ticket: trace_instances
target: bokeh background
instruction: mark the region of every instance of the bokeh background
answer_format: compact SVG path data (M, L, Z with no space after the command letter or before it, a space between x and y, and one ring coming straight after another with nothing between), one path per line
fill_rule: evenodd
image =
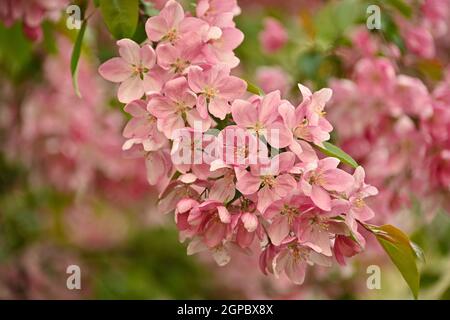
M172 215L160 215L157 205L157 191L148 185L142 160L124 158L121 151L123 127L128 118L115 97L115 88L99 77L97 69L101 63L116 55L116 45L90 0L86 10L91 16L84 40L78 75L81 97L77 96L72 85L70 59L77 31L67 29L67 0L0 1L0 299L7 299L204 299L410 299L411 295L399 273L383 253L373 238L365 252L350 260L347 266L329 269L309 268L306 284L297 287L285 280L263 275L256 267L258 256L237 255L227 267L219 267L207 256L187 256L185 245L179 242ZM379 188L380 194L371 205L377 213L374 223L391 223L403 228L425 252L426 262L421 264L421 299L450 299L450 95L450 0L342 0L330 1L308 0L239 0L242 14L237 17L237 26L245 33L245 41L235 52L241 61L236 73L267 91L278 89L288 98L299 102L298 81L313 88L332 87L335 93L327 112L336 132L331 139L365 167L368 181ZM133 39L140 42L145 37L143 23L165 4L165 0L141 1L140 24ZM79 265L82 271L82 290L66 289L67 265ZM382 273L381 290L368 290L366 283L369 265L379 265ZM369 30L366 25L369 5L377 5L380 10L381 29ZM187 9L194 7L192 1L182 1Z

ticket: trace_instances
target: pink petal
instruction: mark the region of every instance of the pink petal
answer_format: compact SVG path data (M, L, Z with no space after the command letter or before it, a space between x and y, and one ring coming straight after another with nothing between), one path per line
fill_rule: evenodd
M278 108L281 103L280 94L280 90L275 91L271 92L266 95L262 98L259 110L258 120L262 123L266 124L274 121L278 116Z
M295 284L299 285L303 284L305 277L307 264L304 261L291 258L286 262L285 272L288 278Z
M258 200L257 207L258 211L264 214L265 210L275 201L280 199L280 196L273 190L267 186L264 186L263 188L258 191Z
M326 171L322 173L323 183L321 184L325 189L339 192L343 192L353 185L354 181L353 176L342 170L338 169L332 169Z
M237 77L231 76L227 77L223 84L218 88L220 97L221 97L230 101L230 100L238 98L244 94L247 88L247 83L243 80Z
M188 80L189 86L193 91L197 93L201 92L206 85L206 80L204 76L205 73L206 72L199 68L191 68L188 73Z
M146 109L147 106L145 101L141 100L136 100L129 103L124 107L124 111L130 114L134 117L143 117L147 116L148 113Z
M129 39L122 39L116 42L119 47L119 51L120 55L126 62L130 64L139 65L140 63L140 46L135 42Z
M138 76L134 76L130 78L121 83L118 90L118 98L120 102L124 103L128 103L134 100L140 99L143 96L144 92L142 85L142 81Z
M242 194L249 195L254 193L258 190L261 183L261 180L259 176L255 176L253 175L249 172L245 171L245 173L237 179L236 187Z
M177 27L179 24L184 18L184 12L183 8L177 1L171 0L166 3L165 7L161 10L160 15L161 16L165 19L169 28Z
M210 101L208 108L211 114L216 117L222 120L225 119L226 115L230 112L230 106L227 101L219 98L215 98Z
M151 46L149 45L144 45L140 50L140 61L145 68L150 69L155 65L156 61L156 56L155 52Z
M321 209L326 211L330 211L331 209L331 200L330 196L327 191L326 191L321 187L316 185L312 185L311 198L312 201Z
M252 232L255 231L258 225L258 219L256 215L248 212L242 214L241 219L243 223L245 228L248 232Z
M250 127L254 125L257 121L258 112L255 106L251 103L247 101L238 99L233 102L231 109L232 115L234 120L238 126L245 127Z
M148 37L151 41L156 41L154 42L161 40L161 38L165 36L169 30L169 26L167 24L165 20L162 16L158 15L159 16L154 16L149 18L146 23L145 26L146 33Z
M207 246L211 248L215 247L222 243L222 240L225 238L227 227L225 224L219 222L211 221L210 222L207 226L204 235L204 239Z
M268 234L272 243L277 246L281 244L284 239L289 235L290 229L289 223L287 217L283 216L280 215L274 219L268 230Z
M117 57L109 60L104 63L100 66L98 71L102 77L109 81L114 82L122 82L129 78L132 74L132 70L129 64L122 58Z

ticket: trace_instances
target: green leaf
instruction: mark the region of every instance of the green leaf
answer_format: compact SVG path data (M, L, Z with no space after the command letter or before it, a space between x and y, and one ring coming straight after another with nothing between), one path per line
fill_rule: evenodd
M412 10L411 6L406 3L405 1L401 0L386 0L386 3L391 6L398 10L402 15L408 18L410 18L412 15Z
M85 19L82 24L77 36L73 49L71 59L71 69L72 81L74 89L76 93L81 98L81 94L79 90L78 83L78 65L81 54L82 44L87 24L87 20Z
M262 96L263 94L264 96L264 91L260 88L254 84L250 82L247 81L247 91L254 94Z
M328 142L323 142L323 147L314 144L312 145L324 154L328 156L334 157L338 159L342 162L354 168L358 168L358 163L349 155L341 149L338 147Z
M139 0L99 0L101 12L106 25L111 34L117 39L126 38L131 38L135 32L138 22L139 4Z
M417 252L414 248L408 236L397 228L391 225L383 225L375 228L376 230L382 232L374 232L377 239L383 248L402 275L412 292L415 299L419 298L418 297L420 282L420 276L416 262Z

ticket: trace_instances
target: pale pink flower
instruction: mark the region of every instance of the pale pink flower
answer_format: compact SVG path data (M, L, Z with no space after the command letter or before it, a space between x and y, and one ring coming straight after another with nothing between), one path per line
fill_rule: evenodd
M360 165L355 171L353 175L354 179L354 183L349 193L348 200L350 207L346 209L346 222L352 231L357 232L357 227L356 220L363 222L367 221L373 218L375 215L371 208L365 203L364 199L368 197L378 195L378 190L374 187L365 183L365 171Z
M264 51L268 53L273 53L279 50L287 43L288 39L288 35L285 29L281 23L277 20L273 18L264 18L264 30L261 32L259 37L261 45Z
M176 215L177 219L177 226L189 237L195 235L199 235L202 237L203 241L209 248L213 248L223 244L223 241L227 239L231 234L232 228L232 216L220 201L208 200L200 204L194 206L190 208L193 203L189 203L187 206L183 204L186 200L185 200L177 205L178 214Z
M328 257L332 257L332 237L338 234L348 234L348 229L343 221L332 219L338 215L332 212L325 213L318 210L312 210L305 213L299 217L297 225L296 235L298 238L299 243L312 249L316 252L324 255Z
M209 69L204 71L198 68L192 68L188 74L188 82L191 89L193 91L197 94L197 108L201 116L204 118L208 118L208 111L214 116L222 120L229 113L231 108L229 103L235 99L241 97L246 90L246 82L239 78L230 75L230 69L222 65L216 65Z
M405 113L411 116L417 116L421 118L426 118L431 116L433 112L430 95L426 86L420 79L404 75L399 75L394 87L395 93L391 101L391 111L395 117Z
M265 92L271 92L279 89L282 97L288 93L290 86L290 75L281 68L279 67L265 66L267 67L259 67L256 72L256 82L259 87Z
M354 182L354 178L349 174L342 170L337 168L339 160L335 158L328 157L320 160L305 170L304 174L303 174L299 185L305 195L309 196L314 203L321 209L327 211L331 211L331 198L329 192L345 192Z
M358 61L355 67L355 78L358 86L362 93L369 94L381 98L385 98L387 94L391 93L396 80L395 69L391 62L385 58L380 57L378 58L364 58Z
M153 151L162 148L167 142L167 140L163 134L158 130L156 125L157 119L147 111L147 103L142 100L136 100L131 102L125 106L124 110L132 116L132 117L124 128L123 135L125 138L132 139L137 139L143 142L144 151Z
M292 134L284 124L278 112L278 108L283 102L280 97L280 91L274 91L262 97L257 97L249 101L237 99L233 102L231 109L233 118L236 123L239 127L251 130L259 136L264 136L271 146L278 148L282 148L288 146L292 140Z
M265 218L271 221L271 223L268 229L268 234L272 243L279 246L291 232L296 232L298 228L297 227L299 221L299 217L307 212L316 208L309 198L301 195L291 195L280 200L274 202L265 210L264 215Z
M157 125L159 130L164 133L167 138L173 138L173 134L175 130L185 128L186 126L185 119L193 128L195 120L201 123L208 121L200 118L198 112L194 107L196 103L196 96L193 92L189 90L187 81L185 77L180 77L167 82L161 94L151 95L147 108L150 113L157 118Z
M233 17L240 14L241 10L237 4L237 0L198 0L196 8L196 16L206 21L212 25L220 27L220 28L233 27L235 26L233 19Z
M274 257L272 265L274 274L277 278L284 272L289 279L295 284L299 285L303 283L305 278L306 270L308 264L317 264L323 266L331 266L331 259L314 251L308 247L297 244L294 240L292 242L285 244L283 249Z
M144 44L141 48L137 43L129 39L123 39L116 42L119 47L120 57L113 58L102 64L99 68L99 73L107 80L114 82L121 83L118 92L118 100L124 103L128 103L134 100L140 99L144 93L154 90L155 86L155 80L149 77L149 72L155 64L156 58L155 53L152 47Z
M238 29L234 27L229 27L221 29L221 36L217 38L213 38L206 42L202 48L202 52L206 61L210 64L223 64L227 65L230 69L234 68L238 65L240 61L235 55L234 51L242 42L244 38L244 34Z
M418 56L423 58L432 59L435 55L435 49L434 40L432 35L426 28L422 26L418 26L407 23L405 23L403 32L406 45L409 51Z
M195 36L190 36L190 37L181 39L174 45L167 43L159 45L156 49L157 61L158 65L163 69L169 71L174 74L187 74L191 66L201 65L205 63L205 60L202 54L203 43L202 43L201 39Z
M243 195L251 195L257 192L258 198L257 208L262 214L272 202L278 200L287 195L296 187L296 180L288 173L294 165L295 159L295 155L290 152L284 152L272 158L267 166L259 165L251 165L251 170L249 171L237 168L236 171L237 180L236 187Z
M209 28L208 24L200 19L193 17L186 17L182 6L177 1L169 0L157 16L150 17L145 24L145 28L148 38L152 41L159 42L157 41L176 43L181 38L190 36L190 33L199 33L206 32Z

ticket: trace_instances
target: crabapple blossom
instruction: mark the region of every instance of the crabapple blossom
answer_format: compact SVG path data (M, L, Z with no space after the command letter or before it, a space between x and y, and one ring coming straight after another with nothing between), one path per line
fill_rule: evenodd
M264 21L264 29L260 35L260 42L262 47L265 52L269 53L273 53L281 49L285 45L288 40L288 36L286 31L280 22L273 18L266 18Z
M230 113L230 107L229 102L242 96L246 90L246 83L242 79L229 75L230 70L226 67L222 65L215 65L211 69L204 71L198 68L192 68L188 74L188 80L190 88L198 95L197 100L197 107L201 116L206 119L208 110L214 116L222 120L223 120L228 113Z
M350 242L362 238L358 224L371 218L373 212L363 205L365 198L376 194L376 189L365 184L363 168L358 168L353 176L342 169L337 158L325 158L313 148L330 139L331 125L326 119L324 109L332 95L331 89L325 88L313 93L303 85L298 85L304 100L296 107L282 98L279 90L269 91L264 95L245 96L246 82L233 74L233 69L240 63L233 50L243 41L243 34L235 25L233 19L240 11L235 0L200 0L196 7L196 18L185 12L181 6L174 0L167 2L159 14L148 19L146 26L148 40L141 46L127 39L118 42L121 57L106 62L99 71L108 80L121 83L125 88L119 89L119 100L127 103L124 110L133 116L124 129L124 149L145 159L148 183L158 185L160 192L159 210L163 213L173 213L181 241L189 241L187 251L189 255L202 251L209 251L220 266L230 262L232 251L250 253L258 241L261 245L260 266L263 273L272 273L278 276L284 272L293 283L302 284L308 264L330 265L334 254L339 262L363 249L364 241ZM277 31L276 46L285 41L285 36Z
M99 67L99 73L106 79L113 82L121 83L118 92L118 100L124 103L127 103L142 97L144 93L155 89L155 81L149 76L149 72L155 64L156 60L155 52L151 46L147 45L140 46L130 39L122 39L116 42L119 47L120 58L113 58L107 61Z

